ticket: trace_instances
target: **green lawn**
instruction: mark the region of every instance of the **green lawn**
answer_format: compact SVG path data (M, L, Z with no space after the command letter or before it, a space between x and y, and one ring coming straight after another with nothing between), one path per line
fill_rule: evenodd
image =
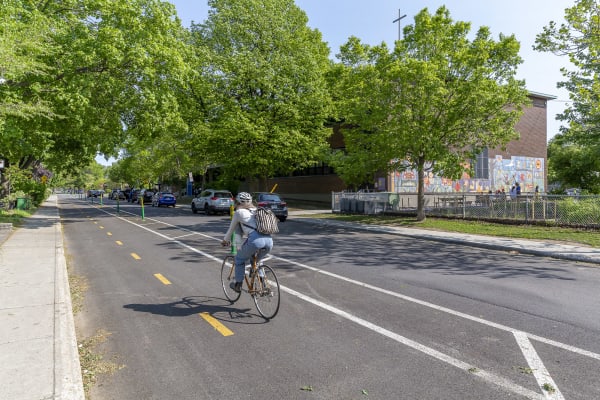
M19 226L23 218L29 217L34 210L18 210L14 209L10 210L5 210L1 209L0 212L0 223L11 223L15 226Z
M581 244L600 248L600 231L558 227L527 225L508 225L478 221L472 221L455 219L433 218L428 218L423 222L417 222L413 217L381 216L325 214L310 215L311 218L327 218L345 221L381 225L408 227L413 227L423 229L437 230L476 234L547 241L556 241L574 244Z

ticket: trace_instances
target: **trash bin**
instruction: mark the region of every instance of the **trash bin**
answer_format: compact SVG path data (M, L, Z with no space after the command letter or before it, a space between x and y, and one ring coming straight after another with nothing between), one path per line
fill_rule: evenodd
M357 200L355 199L349 199L349 212L352 213L356 213L357 204Z
M19 210L25 210L29 209L29 199L27 198L17 198L16 201L16 208Z
M342 213L348 213L350 212L349 199L345 198L341 198L340 201L340 209Z
M363 200L356 200L356 213L360 214L364 214L365 212L365 201Z

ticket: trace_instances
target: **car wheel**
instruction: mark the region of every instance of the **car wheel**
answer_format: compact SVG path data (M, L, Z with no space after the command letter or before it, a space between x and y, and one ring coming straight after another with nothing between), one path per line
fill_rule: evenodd
M197 214L198 210L193 202L191 205L192 212L195 214Z
M204 209L205 215L210 215L211 213L208 203L207 202L204 206Z
M288 217L281 217L279 218L280 222L285 222L287 218Z

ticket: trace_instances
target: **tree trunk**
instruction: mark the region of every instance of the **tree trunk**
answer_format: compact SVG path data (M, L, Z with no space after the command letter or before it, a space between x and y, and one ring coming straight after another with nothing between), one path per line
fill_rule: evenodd
M420 221L425 221L426 218L424 208L425 201L424 200L424 173L425 175L424 167L425 161L421 158L419 158L418 163L417 169L418 177L417 210L417 221L422 222Z

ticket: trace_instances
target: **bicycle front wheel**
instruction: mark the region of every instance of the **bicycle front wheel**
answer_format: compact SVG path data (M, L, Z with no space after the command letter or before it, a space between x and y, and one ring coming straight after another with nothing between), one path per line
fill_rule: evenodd
M226 298L232 302L234 302L238 300L241 294L235 291L230 287L230 283L235 281L235 271L234 256L229 255L224 258L222 265L221 272L221 277L222 287Z
M251 291L254 302L259 313L266 319L271 319L277 314L280 304L280 289L278 280L273 269L265 265L263 265L258 268L258 273L254 280L254 290Z

